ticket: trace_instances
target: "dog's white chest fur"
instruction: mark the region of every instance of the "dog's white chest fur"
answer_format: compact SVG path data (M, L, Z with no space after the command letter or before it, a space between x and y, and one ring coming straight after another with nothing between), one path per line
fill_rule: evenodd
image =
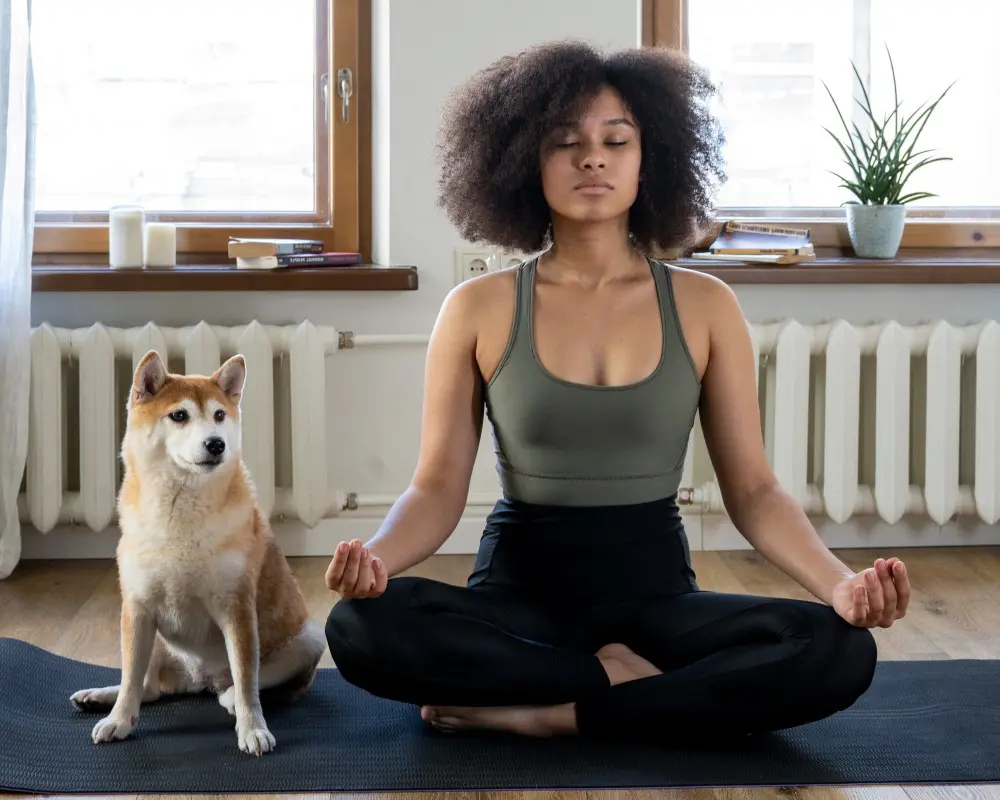
M158 631L170 645L189 656L197 656L209 666L226 663L225 641L217 621L228 616L224 612L228 604L235 602L238 588L247 580L245 555L239 550L224 545L239 525L246 525L246 512L240 510L201 514L191 508L178 508L175 503L166 514L158 507L123 511L121 518L122 533L129 545L119 549L118 566L124 591L154 612Z

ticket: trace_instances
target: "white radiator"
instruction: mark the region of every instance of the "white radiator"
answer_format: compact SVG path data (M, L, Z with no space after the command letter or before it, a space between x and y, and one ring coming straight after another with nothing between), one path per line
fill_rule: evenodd
M248 378L241 404L244 459L255 482L262 508L273 517L297 519L311 526L346 509L380 501L330 489L327 439L326 358L341 349L365 345L426 343L427 336L361 336L306 321L293 326L268 326L256 322L232 328L205 324L180 328L149 325L125 329L96 324L88 328L68 329L42 325L32 331L29 433L24 489L19 498L21 520L46 533L60 523L86 526L99 532L115 522L115 501L120 481L119 450L124 427L125 401L134 368L146 352L155 348L173 372L210 374L229 356L238 352L246 358ZM276 398L288 398L290 422L291 486L278 486L275 473ZM78 402L73 410L66 407L64 379L73 366ZM71 472L78 476L79 490L68 491L65 484ZM275 373L274 364L288 358L288 372ZM67 464L67 453L77 451L76 464ZM66 424L74 416L76 425Z
M994 321L956 328L943 320L908 328L891 320L859 327L841 321L811 326L787 319L774 324L750 326L759 363L758 388L767 453L778 480L809 513L842 522L859 515L876 515L889 524L898 522L905 514L924 516L942 525L956 515L974 515L991 525L1000 518L1000 326ZM705 513L725 513L721 495L696 427L685 466L681 502Z
M1000 518L1000 325L992 321L962 328L939 322L909 328L890 321L859 327L841 321L812 327L787 319L776 324L750 325L758 358L763 430L770 460L781 482L810 513L841 522L858 515L876 515L893 524L905 514L923 515L942 525L956 514L973 515L992 525ZM297 519L310 526L356 507L391 505L394 495L361 495L330 484L331 467L327 436L326 360L344 348L366 345L426 345L427 335L358 335L306 322L290 326L218 326L114 328L99 324L78 330L41 326L33 331L29 441L20 519L45 533L60 523L83 525L97 532L114 523L125 396L135 364L149 349L157 349L174 372L210 373L232 353L243 353L249 368L243 403L244 455L265 509L275 518ZM688 451L680 499L687 511L714 514L726 512L697 424ZM276 401L288 397L291 460L290 479L279 484L275 473ZM490 506L498 495L486 492L470 495L469 506ZM79 398L70 407L65 397L72 388ZM73 474L79 487L67 488Z

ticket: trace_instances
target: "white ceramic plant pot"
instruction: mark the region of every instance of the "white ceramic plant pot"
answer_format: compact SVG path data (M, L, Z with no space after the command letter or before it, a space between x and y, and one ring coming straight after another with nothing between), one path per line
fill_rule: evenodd
M856 255L863 258L893 258L899 249L905 224L906 210L905 204L888 205L869 205L851 204L846 206L848 231L852 245Z

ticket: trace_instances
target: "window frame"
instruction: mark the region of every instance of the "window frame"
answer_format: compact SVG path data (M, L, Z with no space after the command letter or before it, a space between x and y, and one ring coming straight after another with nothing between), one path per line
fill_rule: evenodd
M310 214L255 214L146 211L146 220L172 222L177 225L177 250L179 263L228 263L227 242L231 236L311 238L321 240L327 249L361 252L364 260L370 258L371 214L364 209L371 196L371 121L370 116L371 0L316 0L317 17L315 48L317 75L327 75L327 101L320 81L315 88L315 108L321 112L326 103L327 115L317 113L315 121L316 161L316 210ZM34 233L33 261L44 264L78 260L82 262L99 261L108 254L107 211L89 214L75 213L73 223L65 223L66 212L36 212ZM347 122L343 121L336 83L337 69L350 68L353 82Z
M1000 248L1000 206L978 212L979 217L944 217L940 210L914 208L908 212L900 249L937 249ZM642 0L642 45L646 47L664 46L689 51L687 0ZM758 221L809 226L814 246L849 251L851 245L845 218L835 219L837 209L790 209L798 214L764 216L754 211L753 218ZM726 219L751 216L748 209L726 208L717 216L720 223ZM714 230L707 235L708 240L714 237Z

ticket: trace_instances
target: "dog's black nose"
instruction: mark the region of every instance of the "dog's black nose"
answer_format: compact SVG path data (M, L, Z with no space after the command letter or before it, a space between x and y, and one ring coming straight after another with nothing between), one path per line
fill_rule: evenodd
M213 456L219 456L225 451L225 441L219 437L211 437L204 441L204 448Z

